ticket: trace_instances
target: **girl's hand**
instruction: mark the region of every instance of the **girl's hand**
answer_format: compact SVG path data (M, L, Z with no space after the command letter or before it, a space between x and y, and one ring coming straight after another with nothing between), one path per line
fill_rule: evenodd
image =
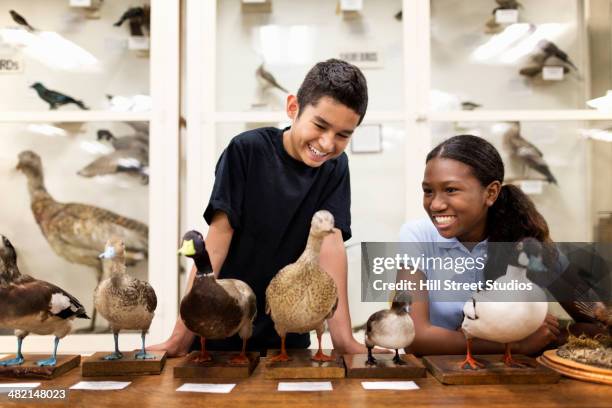
M539 352L549 344L557 339L560 334L559 325L557 318L551 314L547 314L546 318L540 327L532 334L518 343L518 353L527 355L531 355Z

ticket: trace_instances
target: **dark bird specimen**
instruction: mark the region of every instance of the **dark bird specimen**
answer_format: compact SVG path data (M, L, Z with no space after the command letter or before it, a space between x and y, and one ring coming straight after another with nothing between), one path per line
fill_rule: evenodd
M546 59L551 57L555 57L567 64L577 71L579 69L575 65L569 58L568 54L562 50L555 44L551 41L543 39L538 43L538 47L544 54Z
M16 358L0 362L0 366L11 366L20 365L25 361L21 351L23 339L30 333L45 335L54 334L54 351L50 358L37 361L37 366L52 366L56 364L57 349L60 340L72 331L72 321L76 318L89 319L82 304L76 298L60 288L50 283L25 275L21 275L17 265L17 254L11 242L1 234L0 238L0 327L14 330L17 338L17 351Z
M97 140L99 141L103 140L110 141L112 145L115 150L140 149L148 151L149 147L149 137L148 133L142 132L138 132L134 135L119 137L114 136L109 130L105 129L101 129L97 131Z
M39 97L49 104L49 108L53 110L60 106L71 103L77 105L81 109L86 110L90 109L82 102L59 92L48 89L40 82L36 82L30 86L35 89Z
M9 12L13 20L18 24L25 27L28 31L32 32L36 30L29 24L25 18L15 11L14 10L10 10Z
M201 346L201 352L194 362L204 362L211 361L212 357L205 350L205 339L224 339L238 333L243 342L241 354L230 359L231 364L249 364L246 354L246 342L251 337L253 323L256 313L256 297L249 285L238 279L216 279L213 272L211 263L202 235L196 231L189 231L184 235L182 246L178 253L194 259L197 272L191 290L184 297L180 306L180 314L187 328L200 336Z
M568 55L552 42L544 39L537 43L535 51L530 55L529 62L527 65L520 69L519 74L532 78L540 74L545 66L562 66L565 74L569 73L571 68L577 71L578 70L574 63L569 59Z
M401 10L397 12L394 16L395 19L399 21L402 21L403 17L403 10Z
M498 7L494 8L492 13L495 14L497 10L504 9L514 9L523 8L522 4L515 0L495 0L495 1L498 5Z
M47 191L44 185L43 169L40 157L32 151L24 151L19 154L19 161L17 169L23 172L27 178L32 211L35 219L47 241L56 254L70 262L88 266L96 269L98 285L103 275L103 265L98 256L104 249L108 237L116 236L121 238L125 243L126 249L126 263L131 266L147 258L148 254L148 226L140 222L101 208L89 205L76 203L62 203L55 201ZM96 312L94 308L91 325L91 330L95 328Z
M372 354L373 347L378 346L395 350L395 355L392 361L397 365L404 365L407 363L400 358L398 350L408 347L414 339L415 335L415 331L413 322L409 314L409 307L411 303L411 298L408 292L397 292L389 310L381 310L371 315L366 323L365 344L368 350L368 358L366 362L367 365L376 365L377 361Z
M257 77L264 87L271 87L276 88L286 93L289 93L289 91L278 83L273 75L268 71L264 67L263 62L256 71L256 75Z
M461 104L462 110L471 111L476 109L482 107L482 105L474 102L468 101L462 101Z
M102 281L94 291L94 306L109 323L114 336L115 352L104 357L105 360L112 360L121 359L123 356L118 347L118 337L120 330L137 330L141 332L142 350L135 355L135 359L155 359L154 355L146 353L145 346L145 336L151 324L157 304L157 298L154 290L148 282L139 280L128 275L126 271L125 260L125 245L119 238L110 238L106 245L104 253L100 254L100 258L111 259L110 277Z
M114 25L118 27L122 25L126 20L142 20L146 18L146 15L144 7L132 7L125 11L120 18Z
M503 140L504 148L510 153L513 158L518 160L524 165L532 169L545 176L547 181L550 183L557 184L557 181L552 173L543 157L543 153L534 145L522 137L520 133L520 122L510 122L510 126L503 136Z

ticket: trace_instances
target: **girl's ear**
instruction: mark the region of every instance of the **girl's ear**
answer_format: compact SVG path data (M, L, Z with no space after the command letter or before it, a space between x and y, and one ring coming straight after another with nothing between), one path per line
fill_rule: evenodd
M490 207L494 204L498 197L502 187L501 183L498 181L492 181L485 189L485 202L488 207Z

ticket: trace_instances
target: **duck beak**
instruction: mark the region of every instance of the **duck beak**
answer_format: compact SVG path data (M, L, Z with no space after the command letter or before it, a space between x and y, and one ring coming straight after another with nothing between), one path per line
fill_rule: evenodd
M196 254L196 253L193 240L186 240L188 241L183 241L182 247L178 250L178 254L186 256L192 256Z
M110 259L114 258L115 254L115 252L114 248L109 246L110 247L106 247L104 252L99 255L99 258L102 259Z

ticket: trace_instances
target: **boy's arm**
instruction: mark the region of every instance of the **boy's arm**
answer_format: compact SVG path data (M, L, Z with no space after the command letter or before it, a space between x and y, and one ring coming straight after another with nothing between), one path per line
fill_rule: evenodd
M334 280L338 290L338 305L333 317L328 320L328 324L334 349L341 354L359 354L368 352L366 347L355 340L352 333L348 302L347 285L347 274L348 270L346 253L342 236L341 231L335 228L334 233L324 238L321 248L320 257L320 265Z
M223 212L217 211L214 215L205 240L205 244L210 258L214 274L218 276L220 270L227 255L233 234L233 230L229 222L227 215ZM189 350L195 336L184 324L183 320L178 316L174 329L168 340L162 343L148 347L147 350L166 350L169 357L175 357L185 355ZM195 277L196 269L194 265L190 273L186 289L186 294L190 291Z

